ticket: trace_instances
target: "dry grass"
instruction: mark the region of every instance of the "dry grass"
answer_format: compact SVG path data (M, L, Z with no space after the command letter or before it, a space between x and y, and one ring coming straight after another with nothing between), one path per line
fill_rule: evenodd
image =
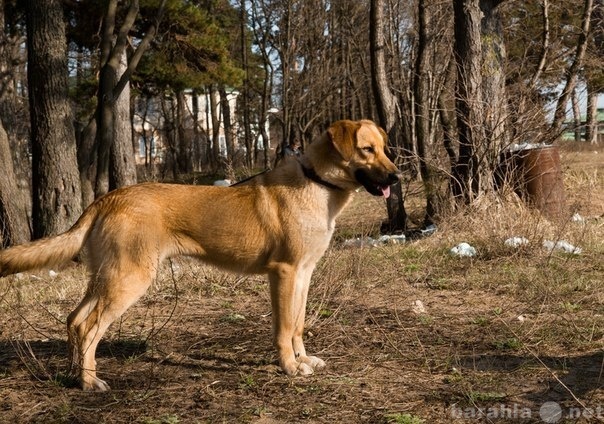
M5 422L122 422L157 423L220 422L282 423L303 422L438 423L465 422L540 422L538 410L546 402L557 402L569 418L558 422L597 422L598 418L569 419L570 415L604 408L604 217L604 171L597 152L565 147L562 157L569 205L587 220L552 224L511 196L507 200L483 198L471 209L452 213L439 223L439 231L434 236L409 243L371 248L342 248L341 239L376 233L386 213L382 201L360 192L341 221L334 244L317 268L308 304L307 349L327 359L328 369L309 378L288 378L278 371L270 341L270 307L264 278L231 276L185 259L166 264L151 292L111 328L97 355L101 374L115 390L104 394L81 393L66 376L65 318L81 298L86 274L78 265L70 267L53 278L44 273L2 280L0 287L0 421ZM581 256L543 250L544 240L565 240L583 249ZM479 255L471 259L450 256L449 249L463 240L476 247ZM525 236L531 243L518 249L507 248L502 241L511 236ZM412 195L407 204L411 213L420 216L419 202ZM417 310L416 301L423 303L424 311ZM492 413L480 418L480 411Z

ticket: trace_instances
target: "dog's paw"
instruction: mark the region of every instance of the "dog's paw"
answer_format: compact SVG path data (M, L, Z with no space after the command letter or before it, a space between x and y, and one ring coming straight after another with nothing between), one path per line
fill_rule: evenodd
M98 378L89 378L81 381L82 390L87 391L105 392L110 390L110 386L104 381Z
M326 363L321 359L319 357L313 356L303 356L298 358L298 361L309 366L314 370L318 370L326 367Z
M309 364L302 362L293 361L290 363L280 365L282 369L289 377L298 376L307 376L313 374L314 370Z
M307 364L302 362L298 364L297 369L297 375L304 376L308 376L313 374L314 373L314 369L310 366Z

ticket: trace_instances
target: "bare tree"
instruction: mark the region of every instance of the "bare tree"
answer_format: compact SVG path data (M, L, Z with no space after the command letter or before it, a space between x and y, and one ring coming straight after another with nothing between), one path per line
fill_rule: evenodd
M259 12L257 2L252 0L251 7L251 24L253 29L255 41L259 48L264 69L259 105L258 120L259 136L262 140L264 151L264 167L269 169L270 163L269 155L270 151L270 137L265 125L269 119L269 111L271 104L271 97L273 89L274 66L270 56L270 52L271 46L269 41L270 35L270 14Z
M380 126L384 128L389 137L389 143L396 144L399 136L399 129L397 124L400 119L398 112L398 102L396 96L392 93L386 70L385 54L384 15L384 0L371 0L370 9L370 51L372 84ZM397 183L391 190L391 195L387 201L389 231L405 231L407 218L402 193L401 183Z
M574 135L575 141L581 141L581 135L582 131L581 124L581 113L579 101L579 94L576 86L572 93L571 98L571 102L573 115L574 129Z
M187 131L186 124L190 115L187 110L186 99L186 94L183 90L179 90L175 93L176 105L175 134L176 138L175 142L176 152L176 162L178 172L187 174L193 171L193 157L192 141Z
M122 142L124 155L131 147L131 139L125 138L116 141L114 129L116 115L115 106L122 92L129 82L133 73L155 34L158 23L163 13L166 0L161 1L156 19L150 26L131 57L126 68L121 73L120 64L128 44L128 35L133 27L139 11L139 0L132 0L121 25L115 35L118 12L118 0L109 0L103 20L101 46L99 85L97 98L98 102L96 115L97 123L96 152L97 161L95 191L97 197L103 195L111 188L109 178L110 162L112 157L111 150L116 142ZM119 175L114 177L114 183L119 184L137 179L135 175ZM132 172L132 167L121 167L119 163L114 163L113 172ZM120 155L114 153L113 158L114 162L119 161Z
M22 201L13 167L8 138L1 121L0 122L0 167L3 171L3 175L0 179L0 247L6 247L11 245L24 243L30 240L30 233L27 214Z
M584 1L581 31L577 40L576 51L572 63L568 68L565 75L565 84L557 103L553 121L551 127L552 137L556 138L561 134L564 121L566 117L566 111L567 105L577 84L580 70L582 66L587 48L591 22L591 15L594 7L593 0L586 0Z
M591 43L591 58L586 77L587 83L587 106L586 129L586 141L592 144L598 143L599 125L597 118L597 105L598 95L604 91L604 71L601 65L604 58L604 0L595 0L593 12L591 16L591 25L593 33L593 40Z
M133 146L131 118L130 111L131 107L130 84L127 83L112 105L113 123L112 133L113 142L110 149L110 157L109 188L113 189L129 185L136 184L137 180L136 167ZM127 69L127 54L125 49L121 55L117 69L116 78L121 78Z
M34 237L42 237L63 232L73 224L82 211L79 175L77 167L75 133L73 125L73 114L67 94L68 89L65 26L61 1L57 0L26 0L28 60L28 76L31 128L32 152L33 202L32 216Z
M243 85L241 94L242 98L242 110L240 111L243 116L243 126L244 144L246 148L246 165L251 166L257 159L257 145L253 156L252 154L252 135L250 117L250 107L249 103L250 89L248 53L247 34L247 25L246 0L240 0L240 25L241 59L244 74Z
M10 245L23 243L30 240L31 236L28 219L25 199L18 186L17 177L14 172L13 159L8 135L2 120L7 119L14 121L19 114L15 110L16 105L14 63L19 61L15 44L19 42L19 37L9 37L4 30L5 26L4 1L0 0L0 59L0 115L2 119L0 123L0 169L4 170L0 181L0 247L6 247Z
M414 91L415 131L417 142L417 150L419 161L419 166L425 191L426 201L426 206L425 225L429 225L433 223L437 207L436 186L428 164L427 149L430 143L430 120L431 116L430 111L427 60L427 49L428 39L427 30L429 23L425 0L418 0L418 20L417 25L418 31L417 49L414 68L415 72Z
M234 160L235 150L235 135L233 129L231 107L229 101L229 97L225 87L221 85L218 90L220 98L220 104L223 127L228 160L232 162ZM247 159L246 161L248 166L251 165L251 143L248 142L246 155Z
M504 49L497 9L504 0L454 0L454 26L455 42L454 49L457 68L456 107L459 148L458 160L453 170L453 194L467 203L471 202L479 195L493 190L493 174L505 133L505 106L504 79L502 69L505 49Z

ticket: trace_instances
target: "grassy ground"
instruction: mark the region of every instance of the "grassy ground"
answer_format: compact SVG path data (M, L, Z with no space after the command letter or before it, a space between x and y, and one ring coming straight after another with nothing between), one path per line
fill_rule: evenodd
M270 339L270 307L264 278L227 275L187 259L167 263L152 290L111 328L98 351L99 374L114 388L110 393L82 393L66 376L65 318L81 299L86 273L79 265L61 271L54 277L45 272L4 279L0 285L0 422L132 422L136 423L243 422L263 424L301 422L383 423L556 422L604 422L604 200L604 150L563 148L562 157L569 208L586 220L552 224L518 202L483 199L471 210L449 214L434 236L402 245L343 248L342 239L376 233L385 212L383 202L360 192L342 218L333 245L319 265L311 289L306 340L308 350L326 360L329 368L307 378L288 378L279 372ZM580 255L544 251L543 240L565 240L583 249ZM479 251L475 259L450 256L449 249L464 240ZM530 242L519 249L505 248L503 241L510 236L525 236ZM412 195L407 203L413 215L421 209ZM562 412L560 420L550 412Z

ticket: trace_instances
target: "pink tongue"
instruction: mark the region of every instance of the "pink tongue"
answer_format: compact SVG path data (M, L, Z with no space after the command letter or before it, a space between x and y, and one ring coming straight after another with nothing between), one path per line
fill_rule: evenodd
M390 194L390 186L385 186L387 187L381 187L381 188L384 198L389 198Z

